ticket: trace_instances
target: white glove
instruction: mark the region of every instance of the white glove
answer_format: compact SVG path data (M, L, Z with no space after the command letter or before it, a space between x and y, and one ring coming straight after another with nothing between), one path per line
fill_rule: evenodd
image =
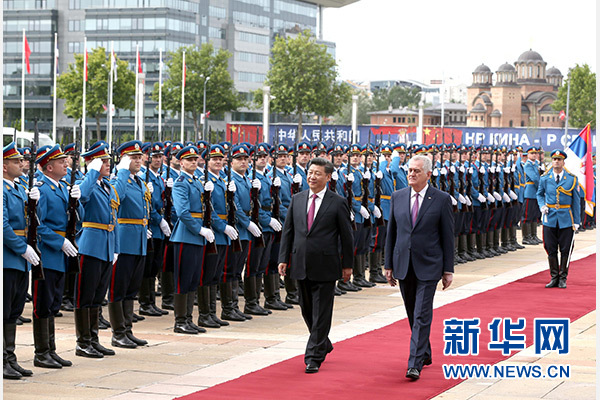
M378 171L375 173L375 177L378 179L382 179L383 178L383 174L382 171Z
M231 240L235 240L238 238L238 234L237 230L233 227L229 225L226 225L224 232Z
M282 227L281 223L276 219L272 218L270 219L269 226L276 232L277 232L281 231Z
M368 211L365 207L361 205L360 212L361 216L365 219L371 218L370 217L370 215Z
M506 174L507 172L507 174L511 172L511 171L510 167L506 167L503 169Z
M347 181L350 182L354 182L355 178L353 173L349 173L347 177Z
M495 201L495 199L493 195L489 193L487 195L487 199L490 203L494 203Z
M26 251L21 256L28 262L33 265L38 265L40 261L39 257L33 248L29 245L27 245Z
M331 179L335 181L337 181L339 178L337 171L335 171L332 173L332 177Z
M117 175L111 172L109 179L109 180L113 180L116 176Z
M518 198L518 197L514 191L510 190L509 195L512 200L517 200Z
M38 188L39 187L34 186L29 192L29 195L28 193L29 198L36 201L39 200L40 196L40 192Z
M33 186L37 186L37 182L38 182L37 178L34 177L33 182Z
M96 158L90 162L88 166L88 170L94 170L99 172L103 164L103 160L98 158Z
M453 174L457 173L456 172L456 169L454 165L453 164L450 168L450 172Z
M78 252L74 245L67 239L65 238L62 245L61 250L69 257L73 257L77 256Z
M501 195L497 192L493 192L493 196L497 201L501 201L502 200L502 196L499 196Z
M472 203L469 197L465 197L466 203L467 206L471 206L472 204Z
M204 184L204 191L207 192L212 192L214 189L214 184L210 180Z
M214 242L215 239L214 232L210 229L203 227L202 227L199 233L202 236L210 243Z
M255 178L252 182L252 188L256 189L260 189L261 187L261 183L259 179L257 178Z
M112 263L115 264L117 261L119 255L118 253L114 253L113 255L113 259Z
M371 174L369 170L366 170L363 175L363 179L371 179Z
M377 219L380 218L381 218L382 214L380 209L376 206L374 206L373 214Z
M549 208L545 205L543 206L542 206L540 210L543 215L547 215L549 212Z
M147 184L148 190L150 194L153 194L154 190L154 188L152 182L148 182Z
M235 193L237 189L235 182L233 180L229 182L227 189L230 193L231 192Z
M149 229L147 229L147 239L151 239L152 237L152 231Z
M70 196L71 197L75 199L79 199L81 197L81 193L79 185L76 185L76 184L69 188Z
M250 221L249 225L247 228L247 229L254 237L258 237L262 234L260 229L254 222Z
M465 168L462 164L459 169L459 170L461 173L465 173Z
M355 221L355 217L353 212L350 212L350 219L351 221Z
M124 155L117 166L117 170L126 169L124 170L129 170L129 168L131 161L130 157L126 155Z
M281 179L278 177L276 177L273 181L272 185L276 187L281 187Z
M438 168L435 168L433 172L433 176L435 177L439 176L439 172Z
M514 173L516 168L515 168L514 164L511 168L511 172L513 172Z
M452 205L455 206L457 205L457 201L452 195L451 197Z
M542 163L541 166L541 170L544 171L546 170L546 165Z
M170 188L172 188L174 186L174 182L173 178L168 178L166 182L166 186Z
M171 234L171 230L166 220L163 218L160 223L159 226L161 230L165 236L170 236Z
M458 199L461 204L466 204L466 199L463 195L459 193L458 195Z
M482 194L478 194L477 200L481 203L483 203L487 200L486 199Z
M468 169L468 173L472 175L474 171L473 168L474 167L469 167Z
M495 167L493 166L492 165L489 169L489 173L494 173L495 171Z
M481 166L479 169L479 172L483 174L485 173L485 167Z
M441 176L442 175L446 175L447 173L448 172L446 167L442 167L440 171Z
M401 168L406 172L408 172L408 166L407 164L403 164Z
M574 230L578 230L580 226L579 224L573 224L573 228Z
M502 197L503 201L507 203L511 201L510 197L507 195L509 194L503 193Z
M294 174L293 181L294 183L298 184L302 183L302 177L298 172L295 176Z

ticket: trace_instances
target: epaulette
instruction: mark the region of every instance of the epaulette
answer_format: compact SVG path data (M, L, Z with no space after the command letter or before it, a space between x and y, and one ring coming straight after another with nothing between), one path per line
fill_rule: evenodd
M545 171L547 172L543 172L545 173L541 175L544 176L545 176L549 174L553 169L551 168L547 170Z
M185 181L185 177L182 173L177 179L176 182L181 182Z
M40 181L42 180L38 181L37 181L35 185L35 186L40 187L44 184L44 181Z

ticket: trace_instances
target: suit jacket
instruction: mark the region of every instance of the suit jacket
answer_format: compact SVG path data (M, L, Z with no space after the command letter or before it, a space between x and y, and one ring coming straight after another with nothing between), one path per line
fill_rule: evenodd
M342 277L342 268L352 268L353 256L353 240L349 209L345 199L329 190L326 191L309 232L307 228L307 210L309 191L308 189L293 196L288 211L283 228L279 256L279 263L287 263L291 257L290 268L290 275L292 279L302 280L307 278L316 281L334 281ZM341 243L341 255L339 251Z
M411 258L416 277L423 281L440 280L444 272L454 272L454 219L450 195L435 188L429 186L420 207L416 222L413 228L410 206L411 187L407 187L392 194L385 249L385 269L393 269L393 276L397 279L404 280L406 276Z

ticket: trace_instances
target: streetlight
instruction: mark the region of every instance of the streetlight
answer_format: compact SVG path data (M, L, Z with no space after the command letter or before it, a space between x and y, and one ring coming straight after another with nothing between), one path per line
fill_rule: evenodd
M206 113L206 85L210 78L210 76L207 76L204 82L203 102L203 114L204 118L203 131L203 139L206 140L206 126L207 122Z

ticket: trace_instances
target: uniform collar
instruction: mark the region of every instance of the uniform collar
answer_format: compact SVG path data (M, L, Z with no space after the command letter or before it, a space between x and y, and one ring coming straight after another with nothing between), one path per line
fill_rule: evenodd
M12 188L16 187L14 186L15 184L14 182L9 180L5 178L3 178L5 183L11 186L11 188Z

